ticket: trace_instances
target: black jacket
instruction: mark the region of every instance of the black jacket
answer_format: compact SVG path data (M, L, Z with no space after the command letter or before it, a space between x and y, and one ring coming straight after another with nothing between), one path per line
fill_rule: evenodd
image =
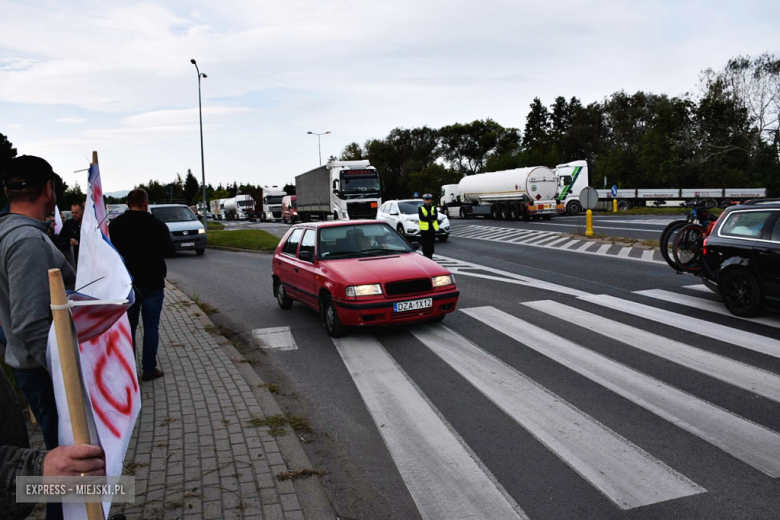
M68 252L70 247L70 240L74 239L80 242L80 237L81 223L71 219L64 222L60 233L56 239L56 244L61 251Z
M129 210L114 219L109 226L109 233L111 241L124 260L127 268L133 279L133 285L143 289L159 289L164 288L164 283L167 272L167 268L164 257L174 254L174 247L168 227L161 221L148 212L133 210Z

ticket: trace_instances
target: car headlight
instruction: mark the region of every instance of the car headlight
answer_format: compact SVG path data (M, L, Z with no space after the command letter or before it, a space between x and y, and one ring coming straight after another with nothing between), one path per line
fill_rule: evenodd
M454 277L451 274L438 276L433 277L432 280L433 287L440 287L454 284Z
M367 284L369 285L348 286L345 292L348 297L379 295L383 294L380 284Z
M199 228L198 233L199 234L205 234L206 232L204 228Z

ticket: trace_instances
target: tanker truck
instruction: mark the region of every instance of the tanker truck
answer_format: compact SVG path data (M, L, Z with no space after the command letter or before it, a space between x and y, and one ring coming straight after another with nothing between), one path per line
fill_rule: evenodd
M511 220L537 218L548 220L558 213L556 195L558 188L558 179L553 171L547 167L539 166L471 175L464 177L457 186L457 190L450 188L449 192L457 192L456 200L452 202L447 201L445 196L441 202L442 212L448 214L457 210L461 218L470 218L476 216L482 216L499 220Z
M227 220L255 220L256 216L256 208L255 201L251 195L241 194L235 197L227 199L224 199L224 215Z

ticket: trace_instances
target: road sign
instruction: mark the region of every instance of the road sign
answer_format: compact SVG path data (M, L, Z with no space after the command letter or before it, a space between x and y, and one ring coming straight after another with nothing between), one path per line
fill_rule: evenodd
M415 198L419 196L418 192L415 192L414 195Z
M588 209L595 209L598 202L598 194L596 189L592 187L585 187L581 192L579 198L581 204L583 208Z
M614 199L617 196L617 192L618 188L616 185L613 185L611 189L611 195Z

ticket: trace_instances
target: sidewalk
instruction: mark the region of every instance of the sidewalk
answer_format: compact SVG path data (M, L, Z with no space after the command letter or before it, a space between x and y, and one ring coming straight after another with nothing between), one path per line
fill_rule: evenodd
M280 480L278 474L312 468L292 430L284 425L285 435L272 437L269 426L255 426L268 416L280 414L281 410L254 371L228 341L207 331L210 322L196 305L179 290L168 283L160 327L159 365L166 375L154 381L141 383L142 409L125 458L124 474L136 476L136 503L114 505L110 514L124 513L128 519L168 519L172 518L297 520L335 518L316 476L300 480ZM42 447L43 441L38 425L31 425L32 447ZM44 519L46 510L40 505L29 518ZM139 346L142 333L139 329Z

